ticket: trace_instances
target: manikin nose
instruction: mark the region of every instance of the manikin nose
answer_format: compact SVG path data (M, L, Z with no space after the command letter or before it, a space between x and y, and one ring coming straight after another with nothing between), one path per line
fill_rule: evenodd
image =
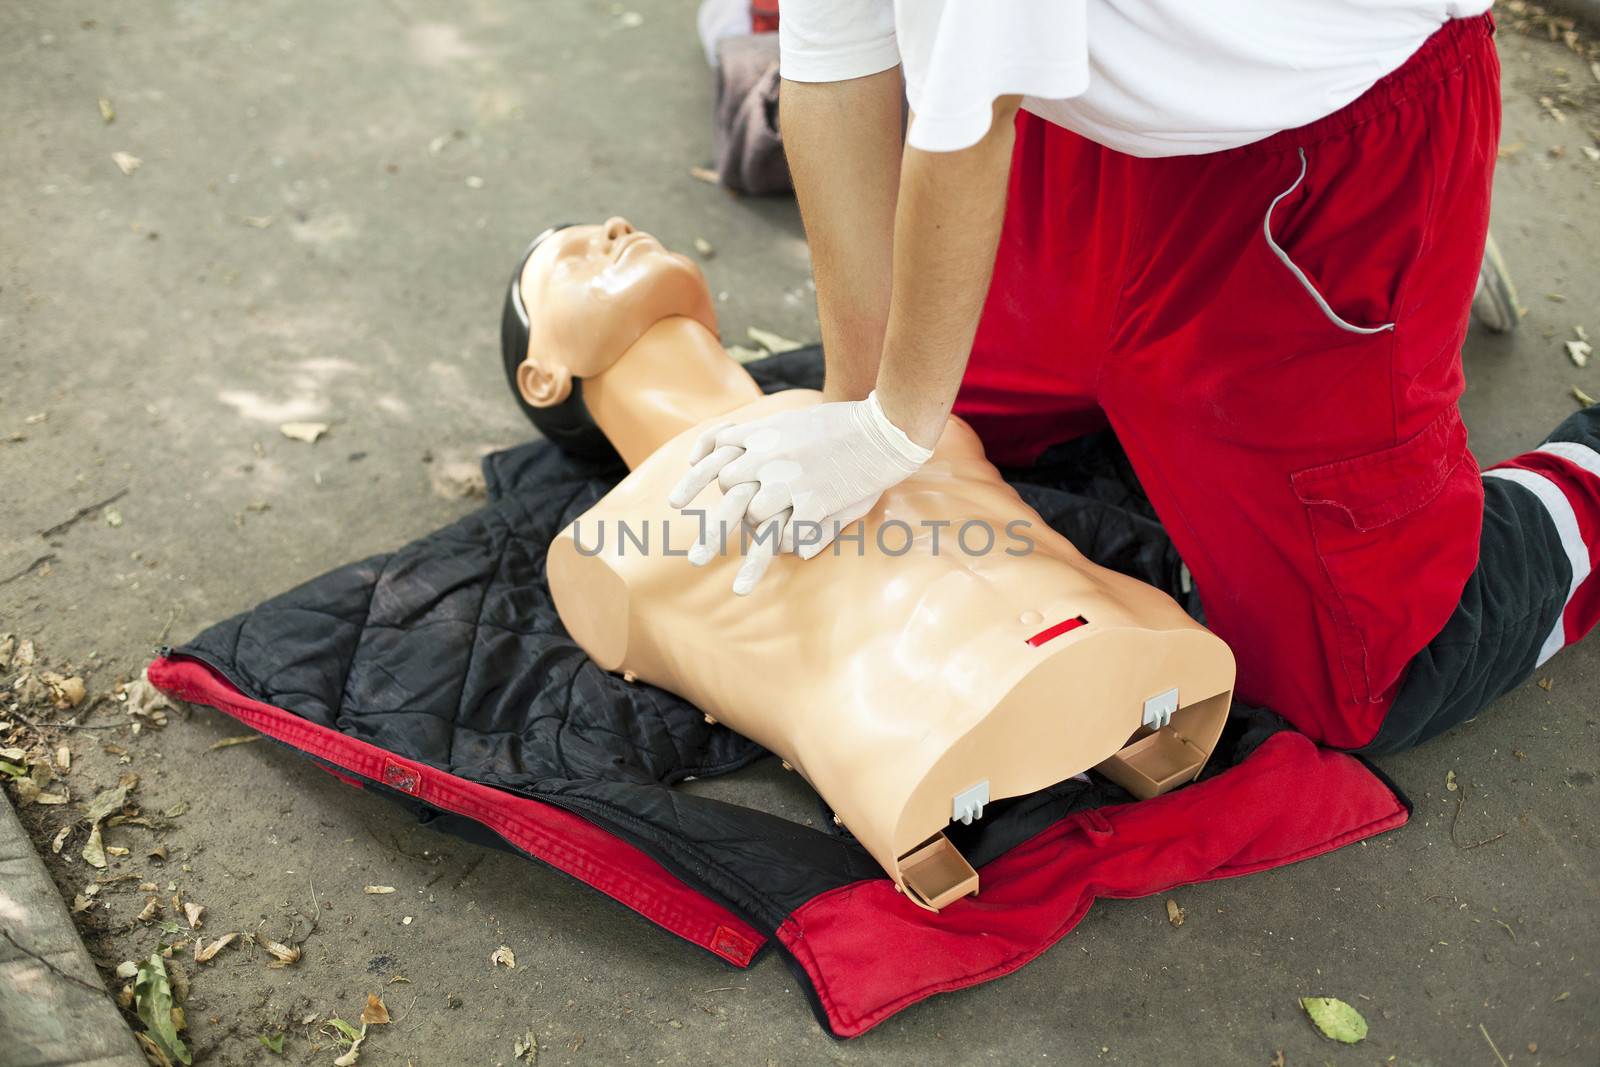
M625 219L621 217L612 217L605 222L604 229L607 240L614 241L628 234L635 232L635 228Z

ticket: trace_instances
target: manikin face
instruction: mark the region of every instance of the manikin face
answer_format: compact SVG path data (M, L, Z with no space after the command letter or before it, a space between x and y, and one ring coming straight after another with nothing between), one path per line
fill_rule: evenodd
M568 399L573 378L588 378L603 372L655 323L672 316L689 316L716 333L716 321L707 287L699 268L687 257L666 251L653 236L639 231L617 216L600 225L576 225L560 229L544 239L526 263L519 283L530 326L530 348L516 375L522 397L534 407L554 406Z

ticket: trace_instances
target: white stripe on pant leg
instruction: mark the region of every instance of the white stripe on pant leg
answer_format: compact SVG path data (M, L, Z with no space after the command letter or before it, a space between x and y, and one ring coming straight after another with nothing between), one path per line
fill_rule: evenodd
M1568 461L1581 468L1591 475L1600 478L1600 454L1593 449L1576 442L1559 441L1546 443L1534 451L1553 455Z
M1554 626L1541 647L1536 663L1539 667L1565 645L1564 608L1590 572L1589 549L1583 540L1576 516L1571 504L1557 484L1543 475L1520 468L1496 468L1484 472L1482 477L1497 477L1523 486L1537 497L1550 515L1570 564L1572 575L1568 593Z

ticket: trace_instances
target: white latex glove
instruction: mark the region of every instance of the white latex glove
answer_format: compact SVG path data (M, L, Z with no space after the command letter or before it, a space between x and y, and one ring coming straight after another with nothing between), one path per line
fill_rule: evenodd
M726 494L707 521L702 539L689 553L690 562L701 567L715 555L714 547L743 524L758 534L734 583L734 593L746 596L763 576L776 552L794 552L809 560L829 545L842 527L866 515L884 491L919 470L932 451L915 443L885 416L874 392L864 401L826 403L741 424L723 424L703 432L690 454L691 469L669 495L669 505L683 510L715 479Z

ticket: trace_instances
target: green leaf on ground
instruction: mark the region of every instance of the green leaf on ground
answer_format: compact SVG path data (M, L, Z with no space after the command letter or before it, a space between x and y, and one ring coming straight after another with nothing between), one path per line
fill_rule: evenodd
M333 1061L335 1067L351 1067L358 1062L361 1047L366 1036L367 1028L365 1022L358 1031L351 1023L339 1018L331 1018L328 1022L338 1030L341 1036L337 1037L340 1043L348 1046L343 1054Z
M260 1034L258 1040L267 1050L277 1055L283 1055L285 1033L279 1033L274 1035Z
M1336 998L1326 997L1301 997L1300 1003L1316 1027L1325 1037L1345 1044L1354 1044L1363 1040L1368 1034L1368 1025L1363 1016L1349 1004Z
M171 983L161 956L154 953L144 962L139 964L134 986L135 1005L138 1016L144 1023L150 1037L171 1059L186 1064L192 1063L191 1054L178 1034L174 1013L174 1003Z
M360 1039L363 1035L355 1026L340 1018L331 1018L327 1021L338 1030L344 1037L346 1043L351 1043Z

